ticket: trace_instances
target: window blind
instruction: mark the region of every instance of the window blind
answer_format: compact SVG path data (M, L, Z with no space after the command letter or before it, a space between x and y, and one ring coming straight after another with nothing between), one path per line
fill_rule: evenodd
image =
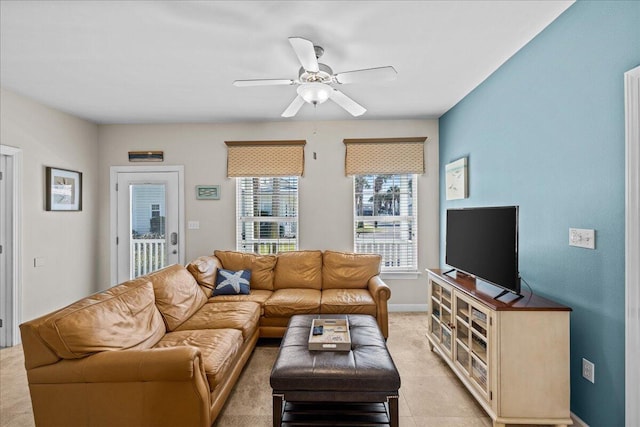
M417 174L372 174L354 176L354 253L376 253L382 256L381 270L387 272L414 272L418 270L417 249L418 245L417 236L418 221Z
M345 172L346 176L368 174L420 174L424 173L424 143L427 137L409 137L403 138L359 139L343 139L346 148L345 155Z
M301 140L285 140L281 141L226 141L227 149L227 177L264 177L287 176L302 176L304 172L304 147L307 141Z
M237 210L237 251L248 252L259 254L274 254L280 252L298 250L298 177L293 175L288 177L245 177L237 178Z

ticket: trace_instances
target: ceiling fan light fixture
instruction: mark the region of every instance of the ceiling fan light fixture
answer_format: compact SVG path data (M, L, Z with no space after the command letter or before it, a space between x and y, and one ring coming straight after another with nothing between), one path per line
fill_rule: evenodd
M328 100L330 96L332 90L330 86L324 83L314 82L309 83L303 83L297 88L297 92L304 100L306 102L314 105L321 104Z
M233 84L238 87L254 86L297 85L297 95L280 116L285 117L294 117L304 104L308 103L316 106L325 102L330 98L336 104L355 117L362 116L367 110L344 93L337 89L337 85L353 83L362 83L394 80L398 72L391 66L387 66L347 71L335 74L331 68L325 64L318 62L324 51L321 47L316 46L309 40L299 37L289 37L289 41L301 65L298 71L298 76L297 80L285 79L236 80Z

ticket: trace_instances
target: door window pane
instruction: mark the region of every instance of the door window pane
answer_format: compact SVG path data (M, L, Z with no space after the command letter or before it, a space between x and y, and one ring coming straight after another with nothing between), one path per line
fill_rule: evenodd
M165 199L166 189L164 184L131 184L130 189L131 207L130 218L131 248L130 277L135 278L165 267L167 263L165 208Z

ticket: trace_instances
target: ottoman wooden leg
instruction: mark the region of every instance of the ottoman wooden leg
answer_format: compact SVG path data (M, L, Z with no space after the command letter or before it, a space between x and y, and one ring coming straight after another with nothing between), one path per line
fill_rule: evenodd
M399 421L398 400L398 396L397 395L388 397L389 413L389 421L390 427L399 427Z
M273 415L273 427L281 427L284 396L283 394L275 394L274 392L273 397L273 411L272 409Z

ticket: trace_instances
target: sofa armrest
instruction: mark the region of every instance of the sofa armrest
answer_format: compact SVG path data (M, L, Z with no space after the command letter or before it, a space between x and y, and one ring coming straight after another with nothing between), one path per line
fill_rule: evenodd
M391 293L389 286L383 281L379 275L375 275L368 282L368 288L370 292L376 301L386 301L390 299Z
M36 425L86 425L92 419L99 420L102 425L119 425L188 426L209 427L211 423L211 393L205 372L200 350L193 347L183 346L170 348L138 350L105 351L81 359L60 361L54 364L31 369L27 372ZM60 408L74 408L66 411Z
M368 282L368 289L376 303L376 316L378 324L384 337L388 338L388 312L387 301L390 299L391 291L388 285L383 281L379 275L375 275Z
M140 350L104 351L82 359L64 360L57 363L28 370L29 383L51 384L58 383L69 383L158 381L188 381L199 375L206 377L201 357L200 350L194 347L184 346L180 347Z

